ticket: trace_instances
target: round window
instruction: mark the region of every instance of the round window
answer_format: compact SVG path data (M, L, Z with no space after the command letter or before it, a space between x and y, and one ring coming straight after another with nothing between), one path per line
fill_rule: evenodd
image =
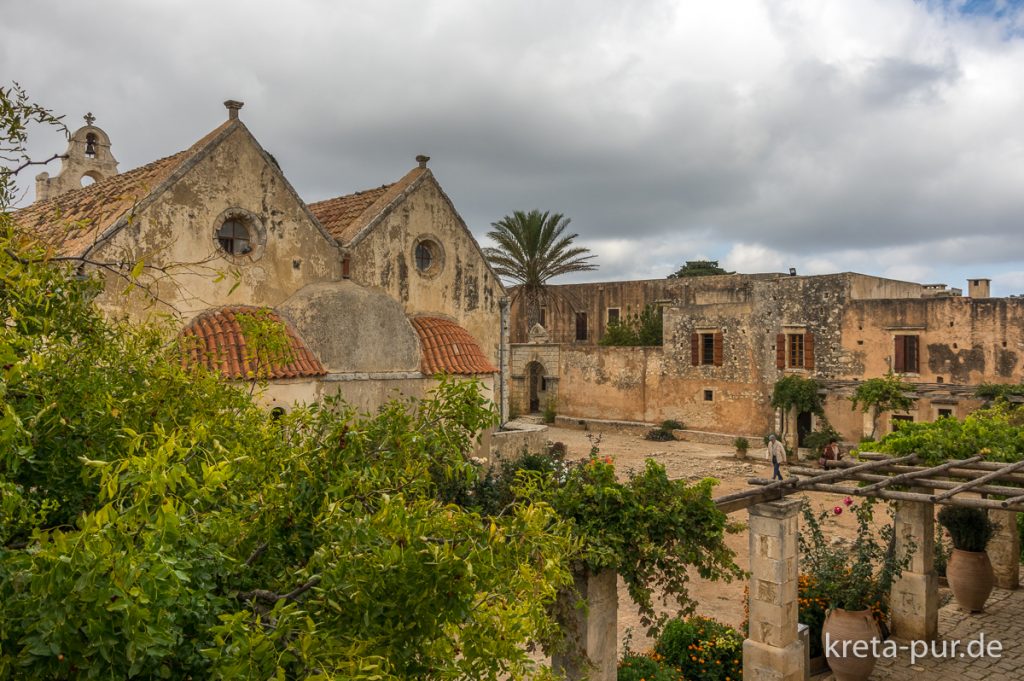
M217 231L217 240L222 250L231 255L238 256L245 255L251 252L252 248L250 232L248 227L243 219L235 218L226 219Z
M423 241L416 245L415 254L415 261L417 269L421 272L426 272L430 271L436 259L436 257L431 242Z

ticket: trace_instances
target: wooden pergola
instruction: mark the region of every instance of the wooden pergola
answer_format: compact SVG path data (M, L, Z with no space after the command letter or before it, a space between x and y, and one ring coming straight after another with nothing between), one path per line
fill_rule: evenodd
M799 516L803 501L787 497L804 492L821 492L854 497L868 497L896 502L896 551L910 551L910 564L893 586L889 605L894 636L907 640L928 640L938 637L938 579L934 567L935 505L963 506L986 510L999 529L987 549L995 570L997 587L1016 589L1019 585L1020 540L1017 532L1016 513L1024 512L1024 461L1012 463L989 462L981 455L934 465L921 465L919 455L894 457L875 453L861 453L858 461L829 462L826 469L795 465L787 467L789 478L778 482L762 478L748 479L751 489L716 498L715 503L725 514L748 509L751 577L749 591L749 638L743 643L744 678L770 678L782 681L802 681L807 666L806 645L798 630Z

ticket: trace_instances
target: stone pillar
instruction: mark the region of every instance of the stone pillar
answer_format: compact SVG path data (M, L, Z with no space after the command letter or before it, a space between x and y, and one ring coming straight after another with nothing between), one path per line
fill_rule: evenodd
M893 635L904 640L935 640L938 634L938 577L934 567L935 527L934 504L926 502L900 501L897 505L895 520L896 544L896 556L903 556L908 549L913 551L910 563L901 576L891 587L890 606ZM931 490L917 488L912 491L928 494Z
M569 617L565 627L566 637L566 650L552 657L552 666L555 671L564 674L567 681L617 681L617 576L614 570L606 570L594 575L584 568L575 572L575 591L565 592L559 597L559 609ZM580 598L585 599L585 603L579 603Z
M802 681L805 677L805 647L798 635L798 538L801 501L794 499L783 499L778 501L759 504L749 508L749 545L751 568L749 595L749 637L743 643L743 681Z
M988 544L987 551L994 570L996 587L1014 590L1019 587L1020 541L1017 529L1017 512L991 509L988 512L990 520L996 525L996 532Z

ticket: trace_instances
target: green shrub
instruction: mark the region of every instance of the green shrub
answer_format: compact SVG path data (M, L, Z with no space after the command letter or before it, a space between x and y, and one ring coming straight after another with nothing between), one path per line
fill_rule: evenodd
M939 577L945 577L950 551L945 539L943 527L936 521L934 548L934 565L936 572Z
M827 419L823 417L819 421L818 428L814 431L806 435L804 441L805 446L813 450L815 457L820 457L824 450L825 446L834 440L838 442L841 438L840 434L830 423Z
M741 436L736 438L733 442L735 449L743 454L746 454L749 449L749 440L745 437Z
M733 628L711 619L699 616L694 616L684 620L679 618L668 620L655 646L655 653L663 658L666 663L679 670L685 679L699 679L703 681L722 681L742 678L742 654L743 636Z
M632 653L626 653L619 662L617 676L617 681L683 681L683 676L670 666L658 660L651 656Z
M672 441L677 439L672 432L662 427L651 429L644 435L644 440L655 441Z
M944 506L938 514L938 521L949 531L954 547L962 551L982 552L995 532L995 528L985 511L976 508L952 506Z
M552 424L555 422L556 414L556 401L553 399L549 399L545 405L542 418L545 424Z
M673 419L669 419L662 422L660 427L664 430L680 430L684 429L684 424L678 421Z

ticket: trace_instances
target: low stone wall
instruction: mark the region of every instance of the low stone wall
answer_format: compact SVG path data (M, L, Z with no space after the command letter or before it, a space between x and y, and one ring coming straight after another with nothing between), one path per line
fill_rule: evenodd
M533 453L540 453L546 451L548 436L548 427L544 425L510 421L504 425L502 430L495 431L491 434L490 455L490 463L498 458L513 459L522 454L524 450Z

